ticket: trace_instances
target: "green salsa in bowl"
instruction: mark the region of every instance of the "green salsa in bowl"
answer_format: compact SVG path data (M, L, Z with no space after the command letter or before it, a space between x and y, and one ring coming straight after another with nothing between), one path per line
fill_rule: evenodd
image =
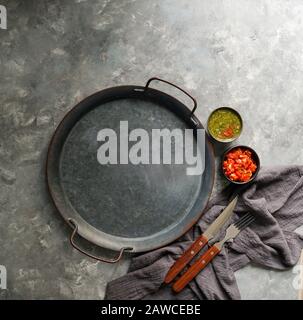
M208 128L208 132L216 141L229 143L233 141L239 137L242 131L243 124L242 119L239 113L235 110L231 108L227 107L220 107L222 108L215 109L210 115L208 119L207 128Z

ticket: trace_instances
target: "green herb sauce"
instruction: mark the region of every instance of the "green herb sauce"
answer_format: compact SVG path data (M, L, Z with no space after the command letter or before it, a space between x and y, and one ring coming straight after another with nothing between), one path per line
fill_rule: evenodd
M222 108L217 110L212 113L209 119L208 124L208 129L210 134L215 138L221 140L226 140L234 138L240 135L241 129L241 120L236 112L226 108L226 109Z

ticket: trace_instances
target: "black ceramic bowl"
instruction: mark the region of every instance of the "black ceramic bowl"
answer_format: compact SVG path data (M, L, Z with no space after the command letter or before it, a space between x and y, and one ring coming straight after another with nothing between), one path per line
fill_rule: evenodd
M229 107L221 107L212 111L208 118L207 123L207 131L214 141L224 144L228 144L234 141L239 138L242 132L243 128L243 121L241 116L238 111ZM236 135L230 138L222 139L219 138L214 136L211 132L209 128L210 120L213 115L219 111L227 111L231 112L235 115L236 115L240 122L241 127L240 128L240 132Z
M260 160L258 155L255 150L254 150L250 147L243 145L236 145L238 146L234 146L226 150L223 155L221 162L221 169L224 176L228 181L234 184L239 185L244 185L249 183L253 181L256 177L257 176L260 169ZM257 168L253 175L252 175L251 179L245 182L234 181L229 178L225 175L223 167L223 163L228 153L233 150L239 148L251 151L253 160L254 160L257 166Z

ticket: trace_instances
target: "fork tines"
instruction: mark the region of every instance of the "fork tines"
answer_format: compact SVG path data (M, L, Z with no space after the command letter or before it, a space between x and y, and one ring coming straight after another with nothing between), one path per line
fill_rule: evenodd
M245 228L251 223L255 220L255 217L250 214L251 213L247 213L237 221L234 225L237 229L241 230Z

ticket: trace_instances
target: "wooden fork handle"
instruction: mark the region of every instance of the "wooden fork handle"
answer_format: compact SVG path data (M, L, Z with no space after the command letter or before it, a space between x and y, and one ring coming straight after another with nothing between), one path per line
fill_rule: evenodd
M183 254L174 264L170 269L167 274L163 282L167 284L170 283L183 269L196 255L208 242L208 239L202 234Z
M216 255L220 252L220 249L215 245L214 245L208 249L202 256L198 258L186 272L175 282L173 286L173 290L177 293L181 292L186 285L199 274Z

